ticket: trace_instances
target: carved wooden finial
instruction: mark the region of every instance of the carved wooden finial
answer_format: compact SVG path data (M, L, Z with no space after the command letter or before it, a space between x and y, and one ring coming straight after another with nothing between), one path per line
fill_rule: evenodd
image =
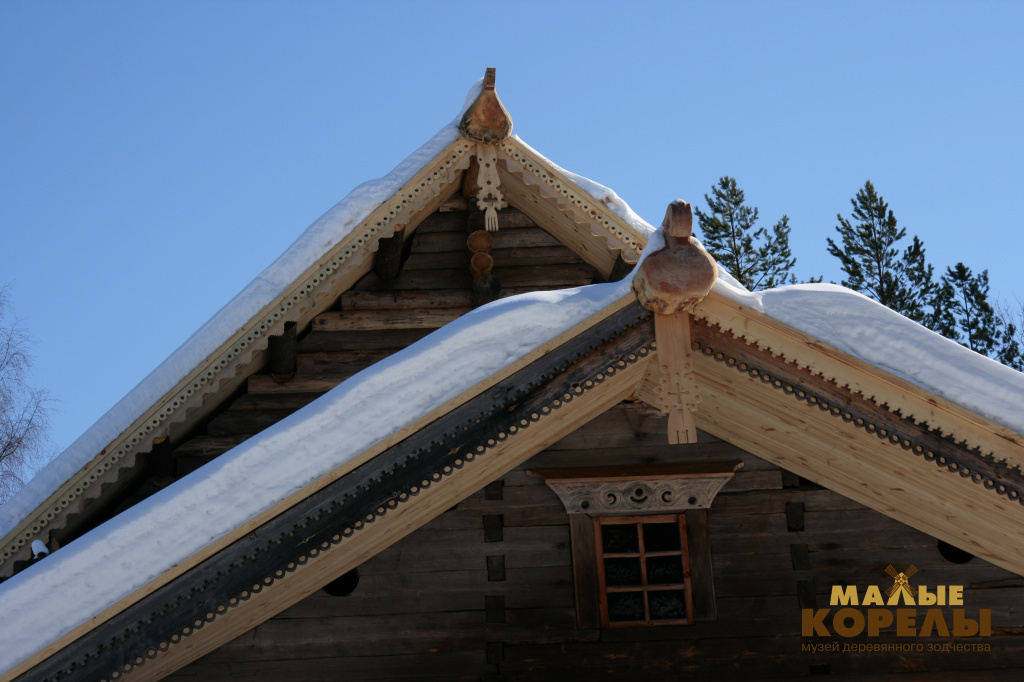
M512 120L508 112L502 104L495 90L495 68L487 68L484 79L483 88L480 93L464 114L459 125L460 132L471 139L486 144L492 144L508 137L512 128Z
M692 236L692 210L688 202L676 201L669 205L663 223L665 247L648 256L643 262L633 280L633 287L641 304L655 313L655 333L657 345L657 363L658 391L662 407L668 414L668 437L671 444L697 442L697 432L692 414L701 398L693 371L690 334L690 310L708 294L717 278L717 265L711 256Z
M692 236L692 211L688 202L676 201L669 205L662 227L665 234L665 247L647 257L634 278L633 287L641 304L646 308L660 314L670 314L691 309L707 295L717 278L717 266L713 258Z

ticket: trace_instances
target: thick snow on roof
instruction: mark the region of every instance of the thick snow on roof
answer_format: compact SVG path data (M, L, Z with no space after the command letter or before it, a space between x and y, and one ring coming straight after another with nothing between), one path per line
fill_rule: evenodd
M834 284L810 284L787 286L752 294L726 274L716 284L715 290L795 329L989 419L1018 433L1024 434L1024 374L970 350L918 324L859 293Z
M1024 374L970 350L914 322L859 293L835 284L792 285L761 292L750 292L720 267L715 291L821 341L1019 433L1024 434L1024 413L1019 406L1024 404ZM546 161L616 213L639 231L652 234L644 253L650 253L664 245L662 234L633 212L616 193L600 184Z
M145 584L256 515L338 467L351 458L467 390L549 340L629 294L630 281L523 295L497 301L471 312L402 351L361 372L311 404L87 534L0 585L0 611L3 615L5 635L0 642L0 670L5 670ZM381 409L381 395L402 409Z
M326 250L350 233L364 218L395 193L442 150L459 136L457 122L480 91L482 80L469 91L463 108L453 121L384 177L363 183L305 230L289 248L93 425L41 471L0 509L0 537L5 536L150 408L240 329L246 325L320 259Z

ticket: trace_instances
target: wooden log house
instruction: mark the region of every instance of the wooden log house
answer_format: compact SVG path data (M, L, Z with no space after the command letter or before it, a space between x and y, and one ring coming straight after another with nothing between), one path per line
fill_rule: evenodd
M671 204L660 237L626 219L611 196L593 196L514 136L489 69L480 94L436 154L275 298L132 421L3 537L0 592L29 589L27 579L120 518L147 513L143 499L172 499L181 479L214 476L217 462L286 418L301 431L303 415L387 359L443 343L445 329L474 320L488 302L524 294L630 280L616 299L427 412L406 415L403 427L214 539L32 650L17 651L1 680L369 680L760 679L823 676L847 680L1018 679L1024 668L1024 435L726 297L714 287L717 266L690 236L689 206ZM898 580L929 586L962 586L967 619L991 611L976 633L953 629L955 606L940 607L946 628L923 632L924 604L911 637L883 618L854 634L857 616L808 632L807 610L832 609L833 588L897 587ZM45 541L51 555L32 564L31 541ZM379 394L379 409L401 413L405 404ZM667 244L633 269L652 238Z

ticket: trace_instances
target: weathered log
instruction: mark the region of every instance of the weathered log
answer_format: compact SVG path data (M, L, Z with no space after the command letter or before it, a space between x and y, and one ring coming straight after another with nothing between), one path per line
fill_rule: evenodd
M450 290L446 291L426 291L420 290L404 291L394 290L392 291L349 291L341 295L341 310L346 311L456 308L469 308L471 304L471 295L469 291Z
M349 331L399 329L436 329L453 320L469 310L464 308L442 308L440 309L412 310L408 309L394 310L330 311L321 314L314 319L314 329L318 331Z
M492 234L484 230L475 230L467 237L466 248L470 255L481 252L489 253L493 249L494 241Z
M482 275L491 273L494 267L494 259L489 253L483 252L474 253L470 261L470 271L473 278L474 286Z

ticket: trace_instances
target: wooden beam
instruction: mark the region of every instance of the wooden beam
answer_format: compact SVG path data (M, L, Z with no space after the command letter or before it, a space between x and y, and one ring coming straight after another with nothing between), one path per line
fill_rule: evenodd
M313 329L317 331L342 331L404 329L436 329L456 319L470 310L467 308L445 308L412 310L408 309L340 311L330 311L320 314L314 321Z
M395 279L401 271L404 240L404 231L396 231L392 236L380 239L374 263L374 271L382 280L389 281Z
M655 327L658 346L657 365L659 371L659 390L664 408L669 416L667 430L669 444L697 443L697 431L693 417L700 395L697 383L694 378L690 344L690 314L680 311L670 314L655 314Z
M690 559L691 585L693 594L694 622L709 622L717 619L717 605L715 597L709 527L706 509L694 509L685 511L687 541Z
M742 374L728 364L695 354L695 366L705 395L701 410L695 415L699 427L746 450L924 532L961 547L982 558L1015 572L1024 573L1024 506L935 465L908 451L816 406L803 405L768 383Z
M297 346L297 324L290 321L285 323L283 333L268 338L269 372L273 379L279 383L287 382L294 376L296 368Z
M601 621L599 602L599 585L593 524L593 518L583 514L569 514L577 621L579 628L599 628Z

